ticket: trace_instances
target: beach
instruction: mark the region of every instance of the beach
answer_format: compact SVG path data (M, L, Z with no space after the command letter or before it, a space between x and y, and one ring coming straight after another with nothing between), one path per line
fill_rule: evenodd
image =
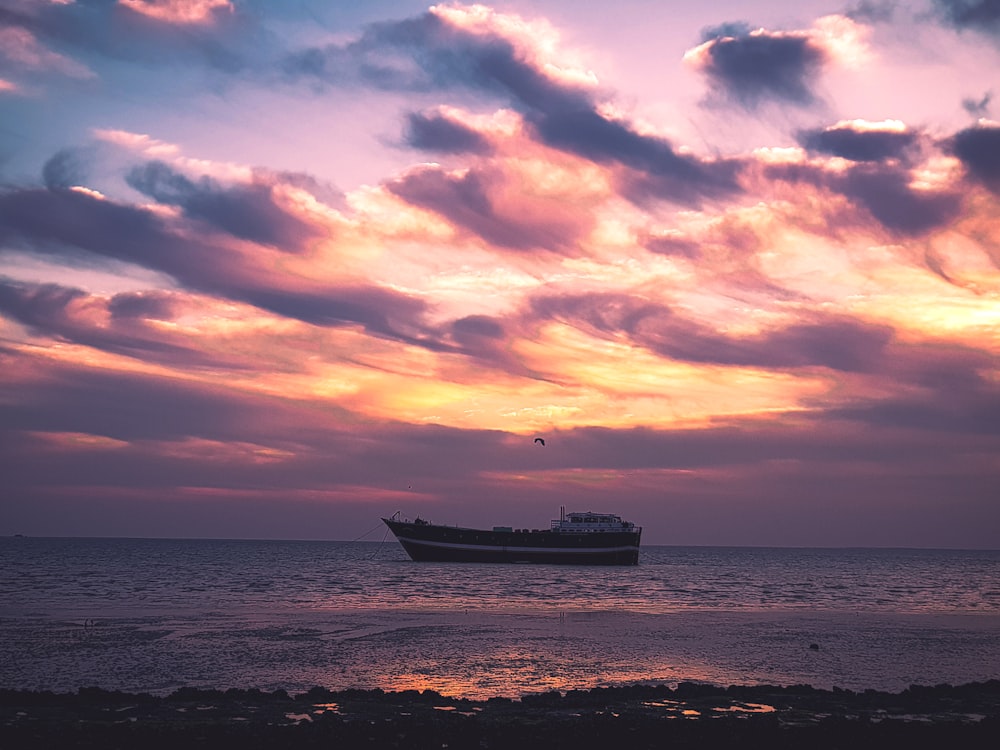
M499 697L480 702L444 696L434 691L330 690L318 688L294 696L282 691L182 689L164 697L90 689L63 694L27 691L0 691L0 745L10 749L143 747L147 748L200 747L253 749L330 747L349 748L587 748L626 746L631 749L670 747L711 749L746 748L840 748L931 747L994 748L1000 733L1000 680L961 686L912 687L899 693L816 690L807 686L722 687L684 682L674 688L650 685L523 695L517 700Z

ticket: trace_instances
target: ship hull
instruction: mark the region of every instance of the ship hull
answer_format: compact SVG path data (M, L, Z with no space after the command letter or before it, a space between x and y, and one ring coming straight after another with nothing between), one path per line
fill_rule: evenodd
M383 519L412 560L420 562L529 563L579 565L637 565L639 553L640 532L577 533L546 531L489 531Z

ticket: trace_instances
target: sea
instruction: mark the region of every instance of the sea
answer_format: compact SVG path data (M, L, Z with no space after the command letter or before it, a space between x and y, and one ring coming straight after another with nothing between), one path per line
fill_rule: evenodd
M445 695L477 699L630 684L806 685L826 689L900 691L912 685L961 684L1000 678L1000 552L911 549L811 549L644 546L637 567L412 563L394 540L367 542L51 538L0 538L0 688L68 692L87 687L165 695L181 687L302 691L317 686L333 689L434 690Z

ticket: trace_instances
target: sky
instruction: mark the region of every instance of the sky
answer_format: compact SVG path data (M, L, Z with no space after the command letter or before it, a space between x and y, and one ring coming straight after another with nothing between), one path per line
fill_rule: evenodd
M1000 0L666 2L622 0L610 5L551 0L429 5L405 0L0 0L0 535L333 539L383 539L379 518L397 512L455 525L545 528L561 508L617 513L642 526L644 544L1000 548Z

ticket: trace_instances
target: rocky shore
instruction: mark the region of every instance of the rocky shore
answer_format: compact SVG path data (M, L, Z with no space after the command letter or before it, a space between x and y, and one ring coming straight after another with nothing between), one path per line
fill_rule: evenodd
M958 686L912 687L899 693L815 689L808 686L734 686L726 688L696 683L681 683L675 687L641 685L525 695L518 699L500 698L478 701L443 696L433 691L329 690L317 688L293 696L284 691L180 689L167 696L113 692L88 687L71 694L0 689L0 746L9 750L57 748L237 748L244 750L279 748L428 748L454 750L494 748L598 748L616 750L655 748L743 749L753 748L868 749L899 745L910 750L951 746L970 750L1000 747L1000 679Z

